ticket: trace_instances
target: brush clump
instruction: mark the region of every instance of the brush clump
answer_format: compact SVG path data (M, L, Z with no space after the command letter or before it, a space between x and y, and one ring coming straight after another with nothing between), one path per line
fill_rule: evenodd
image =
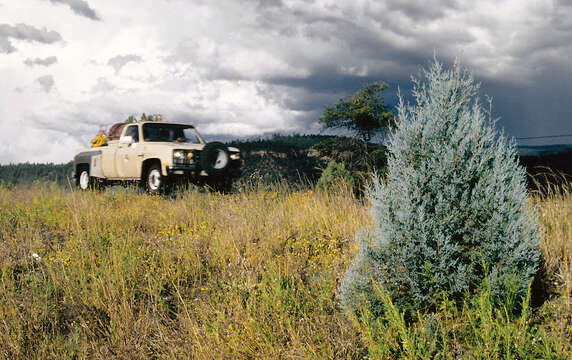
M515 309L527 292L528 285L537 270L540 256L538 222L527 201L525 170L518 164L515 146L495 130L489 113L478 101L478 87L470 74L456 65L451 70L436 61L423 72L423 79L414 81L413 94L415 104L405 104L400 96L397 129L392 135L388 146L390 154L387 179L375 179L368 194L375 228L359 235L359 252L346 274L340 290L346 309L353 313L365 305L374 315L381 316L386 308L374 289L378 286L386 290L397 307L411 315L418 310L434 310L445 298L460 303L465 296L480 291L483 284L489 287L493 303L500 304L511 298Z

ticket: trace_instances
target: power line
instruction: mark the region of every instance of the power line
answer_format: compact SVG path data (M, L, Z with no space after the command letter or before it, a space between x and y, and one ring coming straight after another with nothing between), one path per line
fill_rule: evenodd
M518 137L515 139L520 140L536 139L551 138L555 138L568 137L572 137L572 134L566 134L564 135L557 135L543 136L525 137Z

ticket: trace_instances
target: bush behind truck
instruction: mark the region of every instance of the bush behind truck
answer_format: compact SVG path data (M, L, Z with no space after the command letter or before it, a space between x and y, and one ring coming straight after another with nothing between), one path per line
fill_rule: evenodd
M234 179L241 175L241 158L239 149L216 142L206 143L196 129L189 124L149 121L143 121L136 123L118 123L111 127L104 141L99 142L97 147L78 150L73 160L73 178L76 185L83 190L103 187L108 184L121 181L137 181L151 194L161 193L169 189L173 183L191 183L208 186L215 191L226 192L230 191Z

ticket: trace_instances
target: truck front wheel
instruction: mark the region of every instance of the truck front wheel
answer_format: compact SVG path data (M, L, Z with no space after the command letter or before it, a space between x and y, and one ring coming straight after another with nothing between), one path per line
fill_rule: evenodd
M145 187L148 193L153 195L160 193L164 190L165 186L165 179L162 175L161 170L161 166L158 164L152 164L148 169L146 173L145 180Z

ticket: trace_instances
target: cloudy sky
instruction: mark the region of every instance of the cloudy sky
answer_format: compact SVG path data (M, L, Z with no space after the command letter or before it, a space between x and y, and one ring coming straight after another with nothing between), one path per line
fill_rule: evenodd
M386 101L394 104L398 85L405 95L410 88L410 78L436 54L439 59L449 63L457 55L482 84L481 91L493 97L493 112L508 135L518 137L572 134L572 5L564 0L376 0L233 0L0 0L0 164L15 162L65 162L71 160L75 149L86 145L98 131L132 114L161 113L171 120L191 122L210 138L252 136L273 133L316 133L321 131L317 120L325 107L344 95L350 94L367 82L383 80L390 86L386 93ZM571 143L570 137L534 140L526 144Z

